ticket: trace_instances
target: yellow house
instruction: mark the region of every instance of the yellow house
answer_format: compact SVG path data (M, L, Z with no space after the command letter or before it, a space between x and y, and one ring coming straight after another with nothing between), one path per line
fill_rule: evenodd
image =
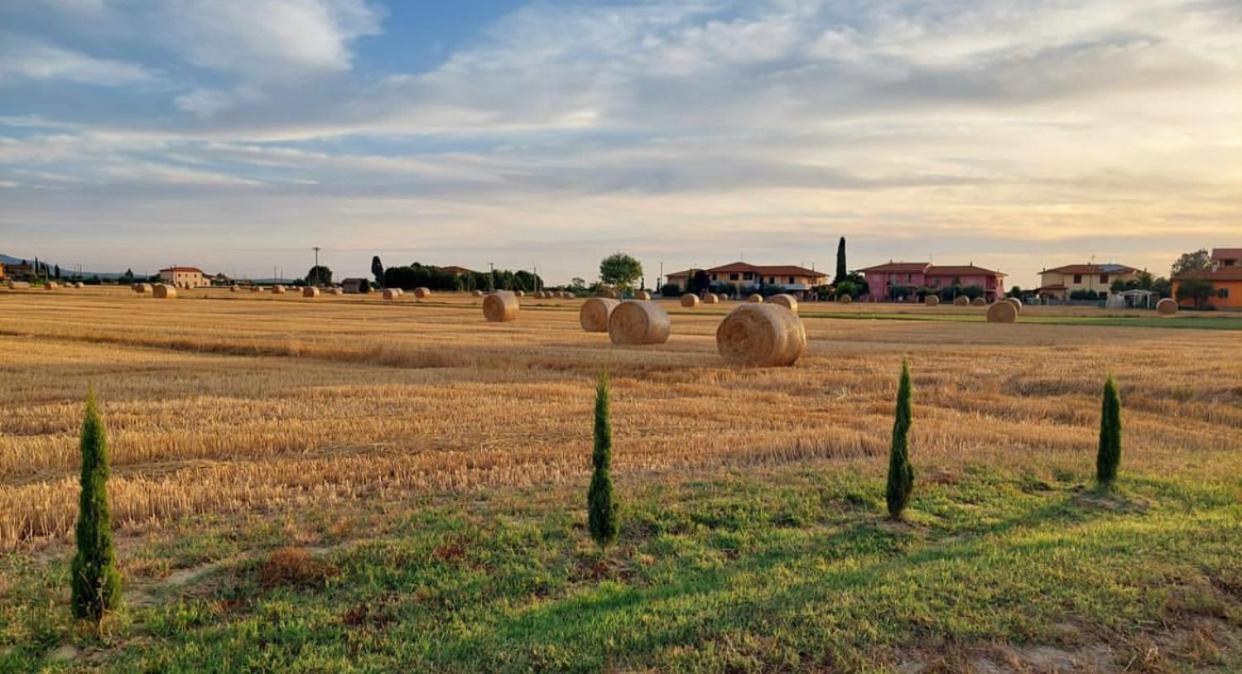
M210 287L210 281L200 269L192 267L181 267L177 266L159 270L159 274L162 281L179 288L189 288Z
M754 265L742 262L737 262L704 270L713 284L727 284L733 286L736 293L761 287L782 287L788 292L802 293L828 283L828 276L824 273L792 265ZM690 272L695 270L687 270L668 274L667 282L678 286L684 291L688 286L688 279Z
M1093 291L1103 298L1108 296L1112 284L1118 280L1125 282L1136 280L1139 270L1125 265L1108 263L1104 264L1074 264L1041 271L1041 286L1037 292L1039 296L1052 299L1067 300L1074 291Z

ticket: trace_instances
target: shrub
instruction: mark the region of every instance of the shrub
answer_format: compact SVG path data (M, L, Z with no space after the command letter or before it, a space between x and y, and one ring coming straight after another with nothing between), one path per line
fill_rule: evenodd
M610 392L607 372L601 372L597 382L596 399L594 415L594 445L592 458L593 472L588 494L588 525L592 537L603 549L616 540L619 528L616 505L610 471L612 440L610 418Z
M1116 478L1121 456L1121 435L1120 402L1115 382L1111 376L1105 382L1102 401L1101 420L1097 461L1097 482L1102 486L1107 487L1112 485Z
M121 594L120 576L116 566L107 489L109 466L105 428L92 389L87 398L80 440L82 463L80 482L81 488L78 517L75 532L77 550L72 562L71 579L71 599L74 616L101 620L105 612L119 605Z
M912 466L909 459L909 434L912 418L911 403L912 387L908 363L904 361L898 391L891 445L886 494L888 512L893 519L900 519L908 505L912 493L914 477Z

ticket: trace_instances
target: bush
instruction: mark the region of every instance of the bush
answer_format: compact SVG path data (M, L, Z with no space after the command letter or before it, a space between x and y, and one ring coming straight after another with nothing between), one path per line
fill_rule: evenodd
M78 517L75 530L76 550L71 569L71 601L75 617L100 620L106 611L118 606L121 596L120 574L116 568L109 503L107 493L107 480L110 472L105 429L98 409L93 391L87 397L80 441L82 463L80 481L81 488Z
M672 283L666 283L661 287L660 294L666 297L677 297L684 293L679 285Z
M1103 392L1098 452L1097 457L1097 482L1102 486L1107 487L1112 485L1116 478L1121 456L1121 435L1120 402L1115 382L1111 376L1106 381Z
M612 436L610 418L610 391L607 373L603 372L598 376L594 417L594 444L592 457L593 473L588 493L588 524L592 538L603 548L615 541L619 530L616 505L610 472Z
M908 363L904 361L897 396L886 491L887 510L893 519L900 519L908 505L913 488L914 474L909 458L909 432L912 420L911 398L912 394L912 385Z

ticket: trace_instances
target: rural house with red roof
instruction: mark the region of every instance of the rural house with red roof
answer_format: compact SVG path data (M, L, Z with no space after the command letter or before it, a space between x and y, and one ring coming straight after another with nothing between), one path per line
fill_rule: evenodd
M872 301L882 301L891 300L920 288L942 289L956 285L963 287L976 286L982 289L984 298L991 302L1003 295L1005 273L973 265L973 262L966 265L935 265L925 262L891 262L858 270L863 273L868 285L868 298Z
M175 266L159 270L159 275L162 281L179 288L190 288L209 287L211 283L202 270L194 267Z
M800 296L814 288L828 283L828 277L826 273L793 265L755 265L740 261L703 270L713 284L727 284L733 286L735 292L742 292L764 287L770 288L777 287ZM688 288L690 273L699 270L684 270L666 275L667 283L677 285L683 292Z
M1213 291L1203 304L1219 309L1242 309L1242 248L1217 248L1212 250L1211 257L1212 268L1208 271L1189 272L1172 278L1174 298L1182 282L1191 279L1201 279L1209 281L1212 285ZM1188 307L1194 303L1190 299L1179 302Z
M1136 281L1139 270L1123 264L1109 263L1099 264L1090 263L1086 264L1073 264L1040 271L1041 284L1036 293L1043 298L1064 301L1070 298L1071 293L1079 291L1091 291L1096 293L1102 298L1107 298L1112 284L1119 280L1125 282Z

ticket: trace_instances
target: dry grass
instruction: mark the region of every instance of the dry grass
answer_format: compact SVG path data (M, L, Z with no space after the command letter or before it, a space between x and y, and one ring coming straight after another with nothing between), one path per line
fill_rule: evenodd
M329 507L344 500L432 490L459 491L498 486L581 482L589 453L593 375L606 365L614 377L615 466L620 475L662 474L727 466L774 465L823 458L875 461L887 446L896 375L902 357L910 358L916 383L915 453L922 467L948 470L978 460L1051 466L1080 465L1093 455L1101 380L1111 371L1122 384L1127 424L1126 465L1169 471L1206 470L1213 452L1240 450L1236 429L1242 425L1242 370L1237 332L1053 325L805 318L809 352L792 368L741 370L725 367L715 348L715 326L736 301L680 313L669 300L674 334L659 347L612 347L606 335L581 332L575 300L532 300L515 323L488 323L470 296L438 296L420 303L383 301L379 296L326 296L312 304L293 297L197 290L162 303L124 289L85 288L81 293L7 292L0 330L0 396L7 402L0 423L0 549L27 546L69 534L74 518L79 411L88 385L96 385L111 434L115 518L121 527L152 526L195 513ZM1027 306L1023 319L1044 309Z

